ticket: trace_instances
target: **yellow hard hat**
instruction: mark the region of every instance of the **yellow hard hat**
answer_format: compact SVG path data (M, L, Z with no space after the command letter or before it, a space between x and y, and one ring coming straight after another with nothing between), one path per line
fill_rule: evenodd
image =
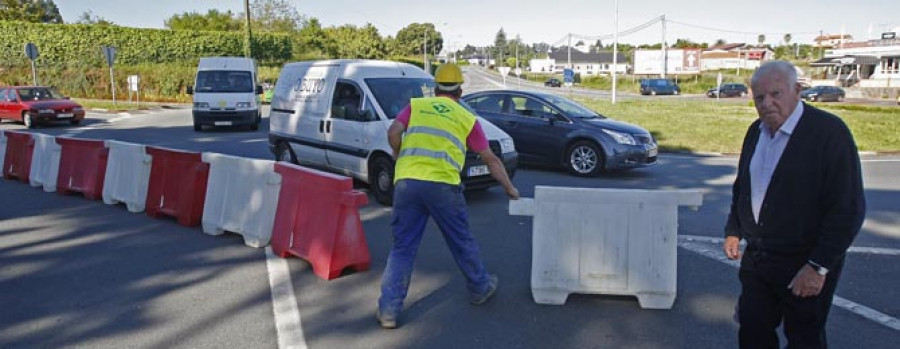
M441 84L460 84L464 82L463 74L459 66L453 63L445 63L440 65L435 72L435 82Z

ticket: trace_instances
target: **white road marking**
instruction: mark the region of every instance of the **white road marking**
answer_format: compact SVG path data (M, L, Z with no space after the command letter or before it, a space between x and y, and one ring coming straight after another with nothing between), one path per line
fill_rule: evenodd
M700 236L680 235L678 245L680 247L708 258L736 267L740 266L739 261L727 259L721 249L720 246L724 239L722 238ZM895 330L900 331L900 319L891 316L880 312L876 310L836 295L833 300L833 305L839 307L863 317L869 320ZM847 252L868 253L872 248L856 248L851 247ZM893 255L900 255L900 250L890 249L877 249L880 251L888 251ZM710 247L709 244L714 244L714 247Z
M303 349L308 348L301 325L301 320L287 262L274 254L271 246L265 248L266 254L266 263L273 302L273 307L279 348L283 349L292 348Z
M485 76L480 74L475 74L479 77L499 87L503 87L505 86L501 83L495 81Z
M723 155L717 154L705 156L696 156L674 155L669 155L663 154L659 159L675 159L704 160L723 161L736 162L738 159L737 155ZM869 162L900 162L900 159L861 159L860 161L864 163Z

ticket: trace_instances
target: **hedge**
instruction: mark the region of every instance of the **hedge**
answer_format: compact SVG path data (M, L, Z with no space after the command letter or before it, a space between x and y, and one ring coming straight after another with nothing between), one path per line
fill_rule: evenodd
M48 24L11 21L0 21L0 66L28 65L23 48L25 43L32 42L38 47L40 55L37 61L46 64L68 64L79 61L91 65L105 65L105 60L99 48L104 45L117 47L116 64L131 65L188 61L196 61L199 57L216 56L243 56L245 37L242 32L196 31L180 31L77 24ZM278 33L256 33L251 44L254 58L261 63L283 63L291 59L293 49L290 35Z

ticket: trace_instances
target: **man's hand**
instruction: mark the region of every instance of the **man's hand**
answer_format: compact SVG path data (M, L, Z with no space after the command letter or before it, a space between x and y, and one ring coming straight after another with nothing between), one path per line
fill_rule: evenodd
M727 236L723 244L723 250L727 258L734 260L741 258L740 243L740 238L733 236Z
M511 200L515 200L519 199L519 193L517 189L518 188L512 187L508 189L506 189L506 193Z
M817 296L823 288L826 276L820 275L808 264L805 264L797 273L788 286L788 289L791 289L793 294L800 297L808 297Z

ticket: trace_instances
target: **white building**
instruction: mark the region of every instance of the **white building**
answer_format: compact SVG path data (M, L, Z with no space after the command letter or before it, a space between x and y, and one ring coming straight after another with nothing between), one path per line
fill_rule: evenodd
M570 55L568 50L563 49L549 53L548 58L533 59L529 61L529 67L531 72L540 73L562 73L564 69L571 66L575 73L583 76L604 75L609 74L614 70L621 74L625 74L628 70L628 65L624 54L620 52L617 56L617 61L614 66L612 52L585 53L573 48Z
M840 86L879 87L900 87L900 28L895 28L893 32L883 33L881 39L871 40L866 42L844 43L843 48L826 50L823 58L812 63L811 66L821 68L820 71L814 73L814 79Z

